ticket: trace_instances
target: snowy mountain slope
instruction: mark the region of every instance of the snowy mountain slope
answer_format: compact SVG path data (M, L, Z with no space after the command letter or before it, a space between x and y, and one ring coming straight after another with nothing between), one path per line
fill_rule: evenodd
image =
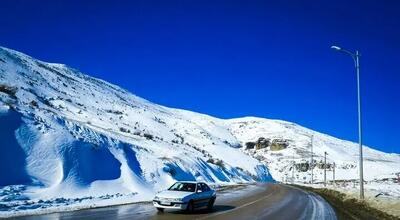
M358 149L356 144L331 137L288 122L257 118L245 118L224 120L193 112L160 106L138 97L119 87L86 75L64 65L41 62L21 53L0 47L0 127L1 131L0 146L0 216L28 214L116 204L150 199L156 191L166 187L176 180L201 180L216 184L231 184L239 182L268 181L276 180L285 181L291 171L293 154L296 162L296 181L308 181L310 169L304 170L310 155L309 151L310 139L313 134L316 165L314 172L316 180L322 180L321 157L324 151L328 151L328 161L336 161L337 179L351 179L357 177L357 161ZM365 147L365 174L368 179L391 177L400 171L400 155L388 154ZM262 136L265 140L257 143Z
M314 182L323 181L324 177L323 172L323 168L324 152L327 152L327 180L333 180L333 167L335 164L335 180L349 180L358 178L358 167L359 151L358 144L351 142L335 138L300 126L293 123L277 120L272 120L248 117L248 118L233 119L229 120L231 133L246 146L246 143L256 142L261 137L269 140L270 143L257 149L256 147L244 150L250 155L266 163L272 175L276 180L284 182L292 180L292 174L295 182L303 182L307 183L311 182L311 143L313 146L313 153L314 167L313 174ZM363 147L364 163L364 179L368 181L373 179L396 178L396 174L400 174L400 155L381 152L368 147ZM281 147L271 147L274 140L285 140ZM294 172L291 171L294 166Z
M54 207L60 199L62 204L82 204L90 200L100 200L102 204L121 203L151 199L155 192L168 186L176 180L201 180L216 184L229 184L241 182L273 181L266 166L262 163L241 151L238 140L226 129L225 121L204 115L168 108L154 104L131 94L125 90L101 80L90 77L63 65L41 62L21 53L0 47L0 120L2 133L0 143L0 168L1 173L0 186L4 186L0 192L0 211L19 213L28 213L32 210Z

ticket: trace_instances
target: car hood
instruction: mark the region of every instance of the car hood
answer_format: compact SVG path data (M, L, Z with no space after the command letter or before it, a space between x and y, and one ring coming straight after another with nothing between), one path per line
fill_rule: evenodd
M166 190L164 191L163 191L157 194L156 196L164 198L183 198L190 195L194 193L194 192L175 191L170 190Z

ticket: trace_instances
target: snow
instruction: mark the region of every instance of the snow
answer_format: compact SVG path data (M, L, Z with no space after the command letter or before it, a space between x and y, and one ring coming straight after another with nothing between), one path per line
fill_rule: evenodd
M395 216L400 217L400 186L399 182L395 179L385 179L366 181L364 184L364 194L365 198L364 201L372 207L376 208L387 213ZM303 185L310 186L316 188L328 188L345 194L345 199L359 199L359 195L360 191L358 182L350 181L340 181L333 184L332 182L325 186L321 183L315 184L301 184Z
M239 142L228 130L224 120L186 111L160 106L131 94L127 91L104 81L90 77L64 65L45 63L23 54L6 48L0 48L0 107L0 120L7 121L2 128L1 153L2 168L14 167L20 169L16 172L2 173L0 195L8 198L0 200L0 216L10 216L51 212L81 208L151 200L155 193L167 187L177 180L197 180L220 185L273 180L266 166L261 162L248 155L238 147ZM5 155L13 159L5 161Z
M346 180L357 179L359 175L358 162L359 157L358 150L358 144L342 140L308 129L296 124L282 121L250 117L230 120L232 133L244 144L251 141L255 141L260 137L275 139L289 139L289 146L285 149L277 151L273 151L268 148L257 150L245 150L248 154L259 158L267 164L272 176L278 181L284 182L291 181L292 173L292 164L310 163L311 159L311 144L313 144L313 154L314 164L324 160L324 152L327 152L327 164L331 164L335 163L335 176L336 180ZM369 181L374 179L391 178L395 178L396 174L400 173L400 155L381 152L363 145L364 161L364 178ZM303 183L307 183L311 182L311 168L304 172L295 169L293 182ZM322 168L315 167L313 171L314 182L319 182L323 181L324 175ZM327 179L332 181L333 175L333 167L327 168Z
M337 219L335 212L332 207L332 206L327 203L321 196L314 194L308 194L307 197L309 202L305 212L303 213L308 213L308 210L312 210L309 219L316 219L314 220L323 219Z
M8 106L4 105L1 103L0 106L0 114L4 114L8 112L9 108Z
M0 47L0 120L7 121L7 125L1 122L0 155L1 174L0 189L0 217L62 211L151 200L156 192L166 188L177 180L192 180L203 181L215 185L225 185L263 181L288 181L293 155L297 164L309 160L310 136L314 136L314 154L317 161L321 159L324 152L328 152L328 160L337 162L336 179L351 179L358 175L357 161L358 149L356 144L319 133L289 122L251 117L225 120L193 112L161 106L136 96L119 87L84 74L63 64L46 63L12 50ZM365 179L391 177L400 172L400 155L380 152L365 146ZM246 142L255 141L260 137L289 140L289 146L279 151L272 151L268 148L257 150L245 150ZM296 172L294 181L305 182L310 180L309 172ZM322 169L314 168L316 182L323 179ZM16 167L17 178L6 171L6 167Z

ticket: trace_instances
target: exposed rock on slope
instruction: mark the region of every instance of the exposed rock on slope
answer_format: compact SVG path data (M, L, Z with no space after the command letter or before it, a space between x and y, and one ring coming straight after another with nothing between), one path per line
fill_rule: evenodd
M324 165L328 170L327 176L330 181L333 177L333 169L335 166L335 176L336 180L349 180L358 178L358 144L347 141L338 139L300 126L289 122L249 117L229 120L230 130L235 137L243 143L256 143L262 136L262 140L271 140L269 146L261 148L253 147L244 147L246 153L266 163L274 179L285 182L290 181L300 182L307 183L311 181L311 168L314 167L314 182L322 181ZM387 178L394 178L396 173L400 172L400 155L381 152L364 146L364 170L365 180L369 180ZM311 167L311 144L313 147L313 164ZM324 152L327 152L327 161L326 166L324 163Z

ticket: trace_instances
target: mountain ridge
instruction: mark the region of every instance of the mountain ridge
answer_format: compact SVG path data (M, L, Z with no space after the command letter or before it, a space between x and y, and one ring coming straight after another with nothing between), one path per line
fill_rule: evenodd
M204 112L195 112L197 114L204 115L215 119L232 121L237 120L244 119L242 120L248 119L261 120L265 119L274 121L294 124L303 128L311 130L315 132L333 137L339 140L343 140L353 142L353 141L343 139L339 137L333 136L328 133L315 130L295 122L291 122L283 119L275 118L262 118L264 117L250 115L246 116L229 118L220 118L216 116L209 115ZM92 79L100 81L118 89L131 94L140 99L144 101L161 107L166 108L182 111L194 112L189 109L184 109L177 107L166 106L160 105L149 100L135 95L130 91L123 88L119 86L108 82L102 79L91 76L80 72L74 68L68 65L60 63L55 63L40 61L40 62L50 65L59 67L64 68L72 69ZM19 55L17 56L22 56L39 61L31 56L30 56L21 52L4 47L0 46L0 48L7 51ZM382 151L383 152L387 153L400 155L399 153ZM379 151L381 151L373 147L366 145L362 145Z

